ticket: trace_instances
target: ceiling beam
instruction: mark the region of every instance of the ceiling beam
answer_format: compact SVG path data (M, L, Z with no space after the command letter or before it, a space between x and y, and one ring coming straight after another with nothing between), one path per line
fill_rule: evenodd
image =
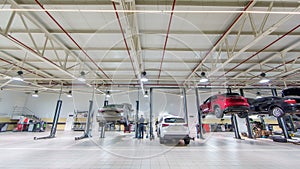
M229 7L237 7L241 8L245 5L245 1L222 0L207 1L185 0L184 0L176 2L178 6L206 6L210 7L211 6L216 7L214 6ZM74 1L64 0L55 1L51 0L46 1L42 3L47 6L56 5L54 6L61 5L59 6L67 5L76 6L80 5L91 6L100 5L98 6L105 5L111 5L111 0L79 0ZM152 6L163 5L172 5L172 1L168 0L136 0L135 4L138 5L149 6L154 5ZM294 8L298 6L299 4L300 3L296 1L287 0L283 1L274 1L274 7ZM30 6L35 5L34 1L14 0L22 6ZM264 0L258 2L255 6L256 7L268 7L270 3L270 1Z

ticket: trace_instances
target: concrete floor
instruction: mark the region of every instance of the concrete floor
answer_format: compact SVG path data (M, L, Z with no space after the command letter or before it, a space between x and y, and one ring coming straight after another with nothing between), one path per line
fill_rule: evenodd
M82 135L82 132L57 132L56 138L41 140L33 140L33 137L47 136L49 132L38 133L24 132L20 133L6 132L0 133L0 168L28 168L32 169L37 168L86 168L117 169L185 169L189 168L194 169L202 168L207 169L213 169L218 168L222 169L229 168L244 169L299 168L300 146L290 143L276 143L268 139L244 140L237 140L233 138L234 133L213 133L205 135L206 139L202 140L197 139L187 146L161 145L157 139L151 141L148 139L134 139L134 133L106 132L106 138L101 139L97 137L89 138L75 141L73 137Z

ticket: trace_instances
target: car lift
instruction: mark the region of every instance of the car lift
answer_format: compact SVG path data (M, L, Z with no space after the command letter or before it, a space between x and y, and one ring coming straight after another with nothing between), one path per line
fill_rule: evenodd
M238 124L236 116L236 114L231 114L231 123L232 123L235 135L236 140L237 139L241 139L241 137L239 133ZM233 93L232 92L231 88L227 88L227 92L229 93Z
M56 133L57 125L61 109L62 104L62 100L60 100L61 94L63 92L60 92L59 99L57 102L54 116L52 124L51 131L49 136L41 137L34 137L34 140L43 139L54 138Z
M198 88L195 89L196 97L196 101L198 113L198 119L200 134L200 138L203 139L204 139L203 135L202 118L202 113L199 106L200 105L199 101ZM231 114L231 121L234 131L236 140L237 139L241 139L241 137L239 133L238 124L236 116L236 114ZM248 133L248 137L251 138L253 138L249 120L249 118L247 115L246 120L248 121L246 121ZM230 93L232 93L231 88L227 88L227 92ZM243 95L243 90L241 89L240 89L242 97Z
M204 139L203 134L202 118L202 111L200 109L200 104L199 99L198 88L195 88L196 102L197 109L198 115L199 132L199 137L200 139Z
M151 87L150 90L150 120L149 118L150 124L149 134L150 136L150 140L154 139L153 128L153 121L152 123L153 115L153 89L181 89L178 87ZM186 91L184 87L182 91L183 98L184 100L183 99L185 119L188 124L188 117L187 106L186 95Z
M278 123L279 124L281 124L281 127L285 138L287 139L291 139L291 136L289 135L286 123L284 119L284 117L279 117L278 119L277 117ZM271 89L272 95L274 96L278 96L276 89Z
M75 137L75 140L79 140L82 139L92 137L91 132L91 121L92 115L93 101L91 100L89 100L89 108L87 121L85 130L83 135L79 137Z
M245 119L246 120L246 124L248 133L248 138L254 139L253 138L252 129L250 125L250 120L248 114ZM242 88L240 88L240 95L244 97L244 92Z
M99 132L100 130L99 138L105 138L105 131L106 121L99 121ZM108 105L108 101L109 100L105 99L104 104L104 106L107 106Z

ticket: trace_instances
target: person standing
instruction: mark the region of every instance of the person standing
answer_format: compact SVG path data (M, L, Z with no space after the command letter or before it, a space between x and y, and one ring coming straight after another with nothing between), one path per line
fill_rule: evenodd
M144 136L144 124L145 118L144 120L143 116L142 114L138 122L139 126L138 124L139 128L139 138L143 138Z

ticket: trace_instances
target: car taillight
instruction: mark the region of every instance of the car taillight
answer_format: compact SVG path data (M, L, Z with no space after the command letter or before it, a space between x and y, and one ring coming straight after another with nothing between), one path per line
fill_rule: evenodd
M296 100L292 99L287 99L289 100L285 100L283 101L289 104L296 104Z
M162 124L162 127L166 127L170 125L168 124Z

